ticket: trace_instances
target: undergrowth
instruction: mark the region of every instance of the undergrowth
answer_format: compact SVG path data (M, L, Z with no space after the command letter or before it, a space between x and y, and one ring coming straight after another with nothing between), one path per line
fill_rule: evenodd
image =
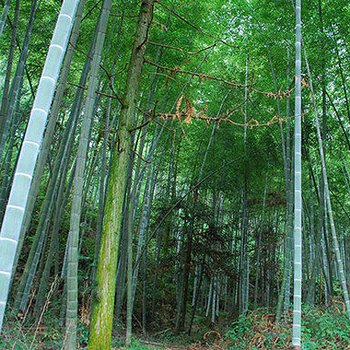
M225 350L286 349L290 349L292 328L291 330L292 314L287 315L282 323L276 323L275 314L270 313L265 309L258 309L240 317L232 323L227 315L220 315L218 324L214 325L208 323L207 318L198 316L194 321L192 337L184 334L176 335L171 327L155 334L151 339L134 338L130 347L126 348L123 340L115 335L113 341L113 349L132 350L202 350L206 349L215 350ZM327 308L305 306L303 310L302 350L343 350L350 349L350 323L341 304L339 303ZM18 321L7 324L0 339L0 350L57 350L62 348L64 329L57 326L57 321L51 319L51 323L46 320L45 325L40 325L39 328L25 327ZM81 323L78 328L78 335L79 349L85 349L88 341L88 328Z
M292 315L287 315L286 319L282 323L277 323L275 319L275 314L269 314L264 310L258 310L248 313L245 317L241 316L229 329L226 334L226 338L230 343L228 347L229 350L281 349L290 349L291 345L292 323ZM327 349L332 350L341 350L350 349L350 323L344 311L334 304L332 307L326 308L317 307L317 308L305 306L302 317L303 321L302 326L302 350L323 350Z

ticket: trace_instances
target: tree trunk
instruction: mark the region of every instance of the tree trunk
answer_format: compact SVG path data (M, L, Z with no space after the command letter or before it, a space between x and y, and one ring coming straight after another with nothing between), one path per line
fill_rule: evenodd
M111 170L106 197L106 202L104 219L101 240L101 245L97 270L97 286L96 297L93 305L88 349L110 349L111 345L111 336L113 319L115 286L118 245L120 234L120 228L122 217L122 200L124 197L128 167L131 149L131 136L130 132L132 127L136 106L136 99L139 88L143 64L143 60L148 33L152 18L153 12L153 0L143 0L141 6L138 25L129 66L127 86L119 122L118 139L118 144L113 153L113 160L111 166Z
M84 110L84 115L82 123L77 155L77 161L73 184L73 196L71 208L70 229L68 246L67 265L67 299L66 322L66 336L64 346L64 350L72 350L76 349L76 343L78 303L78 290L79 236L83 193L84 175L88 150L90 131L95 108L96 90L99 82L98 75L105 38L112 0L105 0L101 10L97 32L96 43L91 65L91 72Z
M314 94L310 70L308 60L305 54L305 60L310 82L311 96L315 114L315 118L317 134L320 155L322 167L323 181L324 179L325 198L328 211L334 250L338 269L338 273L341 286L346 307L347 316L350 318L350 303L347 285L346 279L344 271L344 265L342 260L337 236L335 226L332 207L330 195L326 165L323 147L321 131L319 123L316 103L314 98Z
M5 6L4 6L2 14L0 20L0 38L3 32L6 21L10 6L11 2L11 0L6 0Z

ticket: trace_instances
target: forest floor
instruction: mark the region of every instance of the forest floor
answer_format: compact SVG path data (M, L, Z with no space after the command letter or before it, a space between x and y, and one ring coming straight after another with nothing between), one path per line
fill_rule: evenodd
M172 344L164 345L166 344L156 343L150 344L150 342L139 340L135 342L134 347L129 348L123 347L122 349L118 348L114 348L114 350L131 350L129 349L138 350L209 350L207 349L216 350L223 350L228 348L227 342L223 341L218 341L209 345L210 344L197 343L193 343L189 345L180 345Z
M194 323L192 335L176 335L171 328L158 327L163 331L151 335L148 339L136 333L131 345L128 349L124 345L124 339L114 333L113 350L222 350L226 349L233 350L276 349L274 350L290 349L292 314L287 315L284 321L280 323L276 322L276 315L265 309L259 309L248 313L245 317L241 317L233 321L226 315L220 315L218 322L214 325L209 323L205 317L198 317ZM303 350L350 350L350 322L345 314L342 302L335 302L329 307L304 307L303 320ZM62 348L63 329L57 326L58 320L50 319L36 328L25 327L18 321L5 324L3 335L0 339L0 350L57 350ZM85 349L88 341L88 328L81 324L78 330L79 349Z

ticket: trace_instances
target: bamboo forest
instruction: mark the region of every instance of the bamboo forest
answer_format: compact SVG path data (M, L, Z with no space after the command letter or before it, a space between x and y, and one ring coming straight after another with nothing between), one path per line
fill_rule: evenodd
M79 350L133 349L138 350L350 349L350 5L348 0L1 0L0 20L0 350Z

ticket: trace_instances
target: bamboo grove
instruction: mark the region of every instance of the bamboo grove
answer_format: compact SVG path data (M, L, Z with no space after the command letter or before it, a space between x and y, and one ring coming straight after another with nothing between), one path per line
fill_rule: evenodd
M0 155L0 329L5 334L15 323L36 328L55 318L62 349L111 349L117 332L130 346L133 334L154 334L161 329L171 329L174 334L192 334L196 316L204 317L214 329L225 314L231 321L264 307L281 324L292 323L290 336L294 350L303 348L303 306L344 304L342 312L350 316L349 285L350 274L349 207L350 202L349 141L350 113L349 90L349 34L350 6L346 0L281 1L229 0L203 1L159 0L126 1L122 0L5 0L0 21ZM90 331L85 344L78 339L82 326Z

